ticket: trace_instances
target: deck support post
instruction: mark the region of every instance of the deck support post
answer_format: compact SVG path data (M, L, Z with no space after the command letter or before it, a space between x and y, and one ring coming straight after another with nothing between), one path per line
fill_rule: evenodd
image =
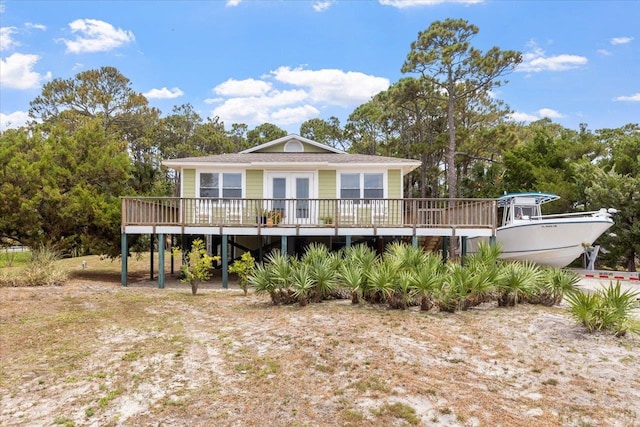
M126 233L122 233L121 236L121 285L125 287L127 286L128 260L128 241Z
M170 241L170 246L172 247L168 248L171 250L170 255L170 273L173 277L174 273L174 254L173 250L174 244L174 236L175 235L171 234Z
M165 236L162 232L158 236L158 288L163 289L165 286L165 273L164 269L165 263Z
M489 242L491 246L495 246L496 244L496 237L497 236L494 235L490 236L489 241Z
M467 253L467 236L462 236L461 239L461 265L464 266Z
M445 236L443 236L442 241L442 258L443 262L446 262L448 258L448 249L449 237Z
M228 236L224 234L221 237L221 244L222 276L222 285L224 289L228 289Z
M345 235L345 245L347 248L351 247L351 237L352 237L351 235L347 235L346 237Z
M149 249L150 253L150 280L154 280L154 239L155 235L154 234L150 234L150 245Z
M413 235L412 238L412 246L415 248L419 247L418 246L418 237L417 235Z
M282 237L281 235L281 254L283 255L287 255L288 253L287 242L288 244L288 236L283 235Z

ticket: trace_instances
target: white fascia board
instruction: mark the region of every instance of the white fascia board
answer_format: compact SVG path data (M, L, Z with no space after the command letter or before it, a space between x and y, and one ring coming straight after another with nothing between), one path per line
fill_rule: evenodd
M282 143L290 140L295 139L301 142L332 152L336 153L345 154L346 152L312 140L300 136L296 134L289 134L289 135L245 150L239 152L239 154L243 154L250 153Z
M166 166L174 169L195 168L209 168L213 167L220 168L218 167L231 168L240 168L247 167L253 164L249 162L235 163L223 162L225 163L215 162L198 162L176 163L169 163L163 162L162 164Z

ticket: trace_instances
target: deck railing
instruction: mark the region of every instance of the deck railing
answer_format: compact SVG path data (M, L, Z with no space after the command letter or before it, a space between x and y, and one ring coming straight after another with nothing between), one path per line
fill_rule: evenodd
M124 197L122 201L122 227L135 225L218 227L222 226L245 227L265 227L269 226L290 227L406 227L429 228L454 227L459 228L495 228L497 219L496 199L235 199Z

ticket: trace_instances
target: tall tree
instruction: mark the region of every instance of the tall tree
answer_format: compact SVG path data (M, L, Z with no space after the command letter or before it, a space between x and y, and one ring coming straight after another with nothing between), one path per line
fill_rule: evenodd
M343 131L340 125L340 120L336 117L332 116L327 120L316 118L308 120L302 123L300 127L300 135L304 137L329 146L343 150L347 149Z
M615 208L619 211L614 217L614 226L598 240L608 251L600 256L609 267L623 266L629 271L637 271L637 266L640 255L640 127L636 124L629 124L619 129L605 129L597 131L595 137L606 149L606 155L600 158L596 163L587 159L573 166L578 187L584 190L584 201L588 209Z
M130 80L123 75L114 67L105 66L99 69L84 71L69 79L55 79L45 84L40 95L35 98L30 104L29 114L31 118L49 122L56 119L70 120L75 116L94 118L101 118L103 129L110 130L115 124L120 129L126 128L126 122L129 114L133 113L147 106L148 102L146 98L132 89Z
M440 197L439 191L443 156L445 144L442 137L446 124L446 117L444 104L433 95L434 87L430 82L424 79L404 78L392 85L386 92L376 95L386 100L388 106L385 111L398 135L392 155L419 159L421 163L417 178L413 177L413 181L408 183L407 188L415 188L415 182L418 182L420 197Z
M28 130L24 129L8 131L0 135L0 228L2 237L7 237L33 247L43 244L50 244L68 253L95 253L117 255L119 251L120 231L120 197L129 194L130 160L122 143L104 131L101 119L95 119L87 122L71 136L63 126L37 126Z
M250 147L256 146L285 136L287 135L287 132L273 124L269 123L264 123L247 132L247 140Z
M362 154L375 155L382 155L386 153L385 148L392 137L392 131L385 112L386 102L379 96L375 96L372 100L356 108L349 116L344 129L344 135L349 144L349 152Z
M458 101L475 97L482 92L486 92L502 83L499 78L512 70L522 59L521 53L514 51L502 51L497 47L493 47L485 54L471 46L471 40L479 32L479 28L461 19L448 19L433 22L427 30L419 33L418 39L411 44L411 49L401 70L405 73L418 73L443 91L447 104L447 110L449 138L447 150L447 181L449 198L457 197L457 175L455 162L456 146L455 107Z

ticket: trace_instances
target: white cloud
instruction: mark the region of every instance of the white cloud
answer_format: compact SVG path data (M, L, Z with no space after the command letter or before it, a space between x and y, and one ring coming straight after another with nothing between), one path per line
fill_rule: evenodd
M133 32L114 27L110 24L101 20L91 19L79 19L68 24L72 32L78 34L75 40L61 40L67 45L67 51L74 53L87 53L108 51L135 40Z
M279 123L285 125L300 123L312 118L317 117L320 113L318 109L310 105L307 104L303 106L291 108L285 108L275 111L270 115L273 122Z
M263 96L257 96L239 97L227 99L219 106L213 110L212 115L220 117L225 122L261 123L268 122L273 122L271 115L274 110L277 111L286 106L294 106L308 98L308 94L302 90L288 90L282 91L274 90Z
M610 40L610 43L613 45L625 44L629 43L634 40L634 37L615 37Z
M539 110L538 111L538 115L542 118L547 118L556 119L564 117L564 116L555 110L547 108L543 108Z
M597 51L600 55L607 56L611 56L612 54L611 52L605 49L598 49Z
M566 54L562 54L554 56L547 57L544 51L539 48L534 48L533 51L529 52L523 54L523 62L516 67L516 71L525 72L558 71L563 71L580 67L587 63L587 58L582 56Z
M336 69L308 70L300 68L280 67L271 73L277 81L296 86L308 88L310 96L317 101L333 105L337 105L345 107L366 102L374 95L388 88L390 84L388 79L369 75L358 72L344 71Z
M28 22L26 24L25 22L25 27L31 29L37 29L42 31L46 31L47 27L44 25L40 24L36 24Z
M390 6L402 9L402 8L406 8L424 6L429 6L441 4L446 3L455 3L472 4L476 4L484 2L484 0L379 0L379 3L386 6Z
M239 5L242 1L243 0L227 0L226 5L228 7L234 7Z
M214 87L216 97L204 100L209 104L217 104L210 115L219 117L226 123L260 124L267 122L282 126L296 124L318 116L321 110L331 106L354 107L370 100L372 96L389 87L388 79L357 72L347 72L335 69L311 70L283 66L256 79L252 78L241 80L230 79Z
M20 127L26 124L29 119L28 112L22 111L18 111L8 114L0 113L0 131L3 131L7 129L16 128Z
M51 79L51 73L49 72L44 76L36 72L32 69L40 58L39 55L14 53L5 60L0 59L0 85L15 89L31 89L39 87L42 80Z
M204 98L204 103L209 104L215 104L219 103L224 102L224 98L206 98L205 100Z
M161 89L152 89L149 91L142 94L149 99L173 99L184 95L183 91L176 87L169 89L164 87Z
M15 27L0 27L0 50L6 50L18 45L18 43L13 40L12 36L16 31Z
M252 96L260 96L266 94L272 87L271 83L260 80L250 79L240 80L230 79L218 85L214 88L214 92L218 95L232 97L237 96L241 97Z
M538 110L535 114L526 113L522 112L515 112L509 115L509 119L513 121L520 122L531 122L539 120L543 118L556 119L562 118L565 116L555 110L547 108L543 108Z
M620 96L615 98L614 101L633 102L640 102L640 92L630 96Z
M317 12L321 12L329 9L334 2L333 0L326 0L324 1L316 1L313 5L313 9Z
M526 113L519 112L515 112L507 116L512 120L518 122L532 122L540 119L538 118L540 117Z

